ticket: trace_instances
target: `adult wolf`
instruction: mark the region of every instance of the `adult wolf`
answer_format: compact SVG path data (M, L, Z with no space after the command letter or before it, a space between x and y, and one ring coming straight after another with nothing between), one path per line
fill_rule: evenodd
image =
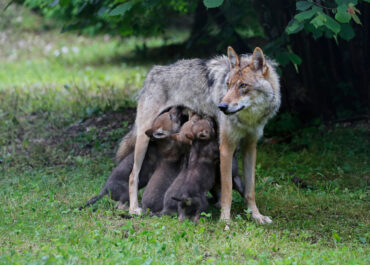
M181 105L189 108L202 115L207 115L212 117L217 121L219 129L221 184L221 220L229 220L232 198L232 164L233 154L238 143L241 143L245 181L245 192L244 196L253 219L259 223L270 223L272 219L259 213L255 200L255 177L256 147L257 140L263 133L263 129L267 121L275 115L280 105L280 90L279 79L275 69L276 64L272 61L266 59L261 49L257 47L252 54L246 54L239 57L232 48L228 46L228 56L221 56L208 60L195 59L187 60L181 60L171 65L165 66L154 66L148 74L138 100L137 115L134 127L122 141L117 153L118 160L123 157L135 146L134 164L129 183L130 205L130 213L141 213L137 196L139 172L144 159L149 140L145 133L151 126L154 119L161 111L172 106Z

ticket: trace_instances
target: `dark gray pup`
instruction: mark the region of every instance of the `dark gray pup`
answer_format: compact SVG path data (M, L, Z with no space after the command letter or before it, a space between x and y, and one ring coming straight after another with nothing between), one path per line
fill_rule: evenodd
M194 123L192 127L192 134L186 136L192 138L192 145L190 151L188 164L183 183L182 182L181 188L178 195L172 197L173 200L178 201L178 206L179 220L182 221L188 216L193 222L198 222L200 217L201 212L205 212L208 207L208 203L206 194L214 186L217 169L216 166L219 159L219 148L215 130L215 122L209 118L205 118Z
M80 207L80 210L95 203L109 193L112 199L119 202L117 207L120 209L125 209L125 203L129 201L129 189L128 191L129 176L132 170L134 161L134 149L129 154L122 158L117 167L112 172L99 194L88 201L84 206ZM184 120L184 112L182 107L173 107L161 114L154 121L150 133L155 135L158 138L169 137L170 135L179 131ZM145 187L158 166L161 156L157 149L159 149L158 144L161 142L155 141L149 143L147 154L144 159L143 165L139 175L139 188Z
M176 178L186 162L184 162L185 157L183 149L179 143L170 137L158 139L158 151L162 157L145 190L142 197L142 206L143 210L150 209L154 213L160 212L163 207L163 201L165 193L168 188Z
M79 208L81 210L86 207L92 205L105 196L109 194L112 200L119 202L117 207L120 209L124 209L125 203L129 201L128 184L129 180L129 176L132 170L134 161L134 152L132 152L122 159L118 166L114 168L112 172L108 178L105 184L98 195L87 201L85 205ZM157 150L155 144L150 143L148 147L147 153L145 157L143 165L139 175L139 189L140 189L146 186L150 178L154 172L160 159L160 155Z
M164 116L160 119L156 119L151 129L147 130L146 133L152 142L156 143L157 152L160 154L161 158L143 194L142 201L142 207L144 210L149 209L155 213L161 211L163 207L163 198L167 189L180 172L182 163L183 153L181 145L171 137L172 134L177 132L180 130L182 123L184 110L178 107L177 108L173 108L169 111L170 115ZM164 133L162 129L167 127L166 131L170 131L173 133Z

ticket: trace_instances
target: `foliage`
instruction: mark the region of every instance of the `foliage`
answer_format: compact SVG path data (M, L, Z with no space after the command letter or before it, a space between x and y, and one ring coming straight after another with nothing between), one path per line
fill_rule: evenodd
M62 31L79 30L85 33L92 34L103 32L108 32L112 34L117 34L121 36L151 36L164 33L164 29L167 28L170 19L186 13L195 8L192 4L184 0L180 1L154 0L145 1L139 0L122 1L100 0L95 1L73 0L49 0L45 1L41 0L26 0L25 4L30 7L41 11L45 16L59 19L67 22Z
M286 28L286 32L289 34L295 34L303 30L312 34L313 38L316 39L324 35L325 37L337 39L338 35L345 40L349 40L356 36L350 22L352 21L357 24L361 24L359 16L362 13L356 7L359 1L355 0L347 0L325 1L321 4L312 0L308 1L298 1L296 4L296 8L298 12L290 22Z

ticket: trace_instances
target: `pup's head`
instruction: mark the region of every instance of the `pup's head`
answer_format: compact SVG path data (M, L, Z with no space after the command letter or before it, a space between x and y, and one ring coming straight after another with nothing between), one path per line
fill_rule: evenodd
M152 127L145 132L148 137L152 137L156 139L161 139L169 137L169 136L175 132L179 131L181 127L181 122L183 113L181 109L178 107L173 107L167 112L165 112L158 116L153 122Z
M171 137L178 142L183 143L189 145L193 144L192 143L191 139L188 138L187 135L192 135L192 128L195 123L201 119L201 118L198 114L192 113L190 114L189 115L189 120L183 124L183 125L180 130L180 132L172 135Z
M273 89L269 81L268 82L270 67L266 61L262 50L258 47L255 48L251 57L239 57L232 47L228 46L228 57L230 65L230 72L229 77L225 80L228 88L227 92L218 106L221 111L228 115L236 113L244 109L246 109L258 101L255 99L259 96L273 91Z
M191 133L187 133L186 136L188 139L193 140L197 139L200 140L210 140L216 137L216 131L215 129L216 125L213 119L209 117L207 117L194 122L194 123L191 129Z

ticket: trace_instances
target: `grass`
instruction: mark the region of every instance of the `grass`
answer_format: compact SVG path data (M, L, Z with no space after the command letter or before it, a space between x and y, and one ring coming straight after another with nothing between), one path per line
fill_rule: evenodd
M180 224L174 217L122 219L109 198L105 198L93 208L78 212L77 207L98 192L114 166L113 157L118 141L127 130L134 117L135 94L141 85L149 66L127 62L140 39L121 40L102 36L91 37L60 34L53 28L36 32L46 22L23 8L12 5L10 11L0 18L0 26L8 22L7 45L0 52L0 188L0 264L209 264L368 264L370 260L369 247L369 149L369 124L317 126L306 127L295 132L287 142L282 132L273 136L282 142L262 141L258 147L256 198L261 212L272 217L274 224L260 227L251 221L240 196L234 193L230 230L224 230L226 224L218 222L219 212L212 208L198 226L188 221ZM26 50L16 46L20 40L28 41L29 37L35 42L27 42ZM297 176L306 186L299 187L290 180ZM68 52L55 57L54 51L68 47ZM149 45L161 45L161 40L149 40ZM50 53L44 54L46 45L52 42ZM18 12L24 19L19 19L10 12ZM78 47L78 53L73 52L73 47ZM18 58L13 59L14 50Z

